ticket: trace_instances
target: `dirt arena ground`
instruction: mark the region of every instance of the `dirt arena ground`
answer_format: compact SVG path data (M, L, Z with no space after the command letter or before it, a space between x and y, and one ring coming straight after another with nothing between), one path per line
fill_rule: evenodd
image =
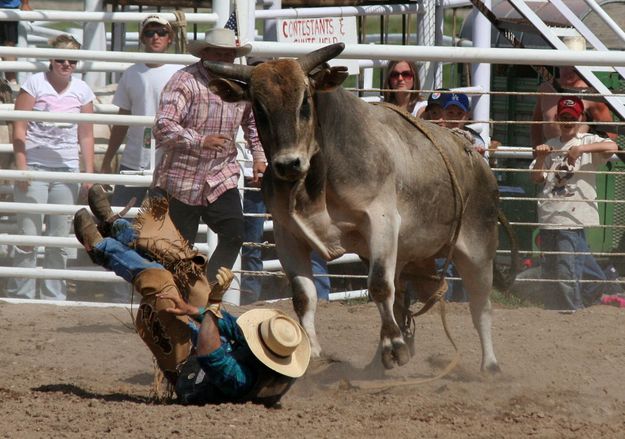
M495 346L503 372L493 378L479 374L479 343L465 304L448 305L449 326L462 351L461 363L448 377L423 385L403 385L387 389L371 389L383 380L396 383L402 380L431 377L447 365L454 353L444 335L437 311L418 318L416 354L407 365L383 374L375 357L380 321L374 304L322 304L318 314L318 326L326 358L316 362L283 399L280 408L268 409L250 404L194 407L155 402L150 398L153 366L150 354L130 328L129 310L119 308L79 308L7 304L0 301L0 413L0 438L126 437L133 438L188 437L232 438L306 438L391 437L395 438L520 437L557 438L621 438L625 429L625 363L624 310L600 305L568 316L535 308L495 309L494 336ZM292 313L289 300L273 305ZM229 307L235 315L248 308Z

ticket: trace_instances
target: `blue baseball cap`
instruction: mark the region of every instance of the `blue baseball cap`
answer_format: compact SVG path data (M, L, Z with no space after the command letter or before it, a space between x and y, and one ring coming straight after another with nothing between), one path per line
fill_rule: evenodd
M460 93L454 93L449 95L443 107L445 109L449 108L449 107L454 105L466 112L470 111L471 107L469 99L466 94Z
M450 94L445 93L441 93L441 91L449 91L449 88L440 88L433 92L432 92L428 98L427 103L427 107L430 107L432 105L438 105L442 108L444 108L446 102L449 98Z

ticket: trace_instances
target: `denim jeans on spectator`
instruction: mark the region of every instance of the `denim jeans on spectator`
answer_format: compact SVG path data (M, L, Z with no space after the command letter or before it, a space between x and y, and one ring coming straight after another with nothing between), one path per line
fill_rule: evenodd
M565 281L545 283L545 309L562 310L574 310L583 308L583 304L579 280L581 280L585 261L585 255L562 254L556 255L545 254L542 266L542 278L547 279L561 279ZM541 249L546 252L550 251L572 253L588 251L588 247L583 229L540 229Z
M111 206L125 206L134 196L136 199L133 207L140 207L147 193L149 188L144 186L127 186L119 184L116 184L114 190L111 201ZM123 166L120 166L120 171L132 171L133 169Z
M262 284L262 277L249 275L241 275L241 300L242 304L251 303L258 300L260 296ZM242 270L251 271L259 271L263 270L262 254L262 249L258 247L243 246L241 252L241 266ZM262 242L265 217L252 217L244 216L244 242L250 242L257 243ZM265 214L266 210L261 191L245 191L243 199L243 211L246 213Z
M14 201L20 203L55 204L75 205L78 193L79 185L75 183L32 181L25 192L14 186ZM18 234L23 235L68 237L71 223L71 215L46 215L38 213L19 213L17 216ZM27 298L31 299L38 298L52 300L65 300L67 292L66 280L40 279L38 292L36 279L18 278L10 278L7 283L7 293L8 297ZM45 247L43 265L44 269L66 269L67 263L67 250L62 247ZM37 264L37 247L27 250L20 246L14 246L13 267L26 268L35 268ZM32 165L28 170L47 172L78 172L78 170L65 167L59 167L51 168ZM46 225L45 235L43 231L44 221Z
M322 276L318 277L313 277L318 299L328 301L331 290L330 278L326 276ZM328 274L328 270L326 261L316 252L313 251L311 254L311 259L313 276L316 275L324 275Z
M262 277L258 276L243 275L241 283L241 304L247 304L258 300L260 296L262 284ZM241 264L242 270L255 271L259 271L263 269L262 255L262 249L258 247L243 246L241 253ZM262 242L263 234L263 228L265 219L261 217L250 217L246 216L244 219L245 228L244 237L244 242ZM261 191L244 191L243 209L245 213L266 213L266 210ZM314 281L317 293L317 297L322 300L329 300L329 295L331 290L330 279L327 277L314 277ZM311 258L313 275L318 274L327 274L328 272L326 261L321 258L316 252L311 252Z
M606 272L601 268L592 254L578 256L583 260L582 265L581 280L597 280L602 281L607 280ZM606 288L606 285L602 283L582 283L580 286L582 302L584 306L590 306L599 302L601 296ZM589 252L591 251L585 239L580 245L580 252Z

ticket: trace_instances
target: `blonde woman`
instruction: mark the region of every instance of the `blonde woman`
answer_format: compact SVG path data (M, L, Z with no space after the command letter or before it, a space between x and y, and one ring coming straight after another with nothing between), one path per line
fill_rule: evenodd
M16 168L22 170L53 172L79 172L81 155L85 172L94 172L94 141L92 124L64 122L15 121L13 144ZM15 110L75 113L92 113L95 95L85 82L73 76L77 61L70 59L51 59L48 71L32 75L23 83L15 103ZM25 203L60 204L72 205L76 203L79 190L79 184L56 181L17 181L14 187L14 201ZM67 237L70 231L71 216L61 215L48 215L33 213L17 214L18 232L24 235L42 235L44 221L46 225L45 236ZM11 297L64 300L66 296L66 283L62 280L44 279L37 290L35 279L11 278L7 286L7 294ZM14 266L22 268L35 268L37 259L37 247L15 246ZM58 247L46 247L43 266L50 269L65 269L67 258L66 249ZM80 49L81 45L70 35L60 35L49 43L54 49Z
M416 116L420 116L427 105L427 101L423 100L417 90L420 90L420 83L416 66L414 62L402 60L403 61L392 61L388 63L385 76L384 89L398 91L385 91L383 95L385 102L393 104Z

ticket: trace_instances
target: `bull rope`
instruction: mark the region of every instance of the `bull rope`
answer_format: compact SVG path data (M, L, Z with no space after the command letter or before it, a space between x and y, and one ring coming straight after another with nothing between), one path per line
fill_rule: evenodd
M447 324L444 300L444 295L447 290L447 285L445 281L445 273L451 261L455 244L458 238L463 215L465 208L465 201L459 185L457 176L452 167L449 159L443 149L429 129L422 121L396 106L388 103L375 103L372 105L379 105L394 111L419 130L431 141L441 156L451 180L454 197L454 203L456 207L456 220L448 243L449 249L441 273L438 277L440 284L438 288L428 299L418 311L414 312L402 304L397 305L409 309L404 323L409 337L414 338L415 324L415 318L429 311L437 301L440 305L441 320L446 336L456 351L454 357L446 368L435 377L417 380L407 380L364 387L370 388L386 388L409 384L421 384L440 379L450 373L457 365L460 359L460 352L452 337Z

